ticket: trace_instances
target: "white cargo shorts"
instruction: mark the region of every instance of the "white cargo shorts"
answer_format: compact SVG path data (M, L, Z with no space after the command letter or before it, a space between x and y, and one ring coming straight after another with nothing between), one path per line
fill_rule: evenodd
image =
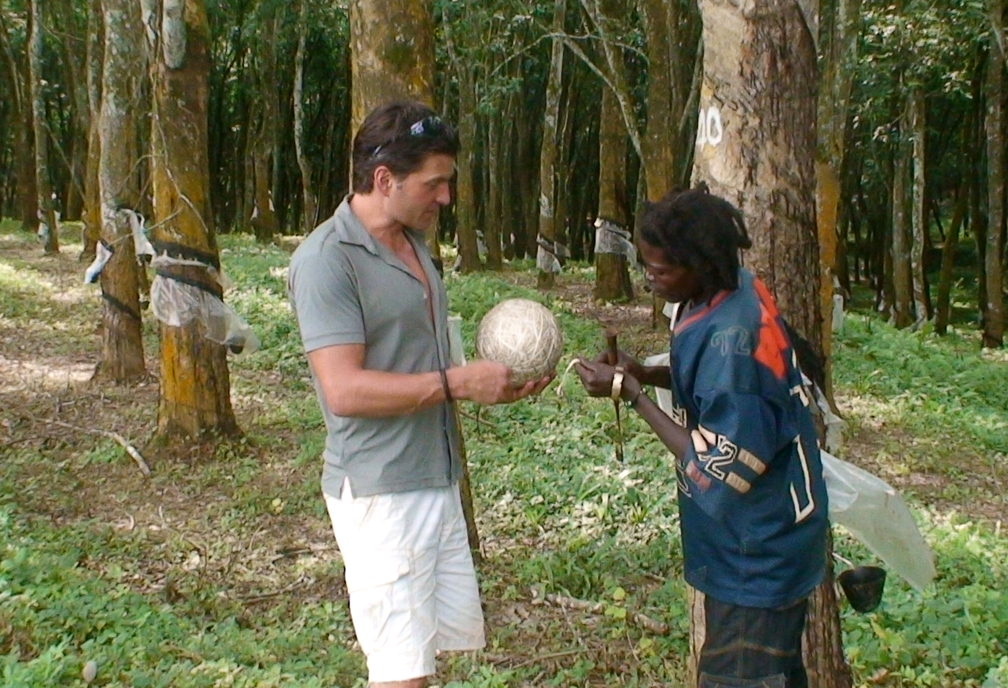
M484 622L457 484L449 487L354 498L348 481L344 481L341 498L324 494L334 533L344 561L351 616L358 641L366 656L370 682L402 681L434 674L437 651L476 650L485 646Z

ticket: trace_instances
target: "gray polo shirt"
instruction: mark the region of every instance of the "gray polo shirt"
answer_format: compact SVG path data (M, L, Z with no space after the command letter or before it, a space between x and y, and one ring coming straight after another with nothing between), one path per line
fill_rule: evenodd
M449 365L447 325L447 294L420 232L407 232L426 275L432 295L436 327L430 320L423 284L393 252L370 235L352 211L346 197L333 216L317 227L294 252L290 266L288 288L306 352L340 344L365 344L365 369L407 373L430 372ZM459 442L453 411L446 402L410 415L379 418L337 417L327 409L318 381L314 381L327 429L322 486L325 493L339 498L344 478L348 478L355 497L447 486L458 480L461 474Z

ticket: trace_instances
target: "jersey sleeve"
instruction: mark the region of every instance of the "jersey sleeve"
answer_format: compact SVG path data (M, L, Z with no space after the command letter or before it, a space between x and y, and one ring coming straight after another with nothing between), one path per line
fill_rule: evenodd
M328 259L331 254L320 251L295 256L291 263L288 284L289 295L298 323L305 351L309 352L329 346L345 344L365 344L365 326L358 287L348 261Z
M757 394L722 390L709 390L700 399L700 415L696 428L691 431L692 444L682 462L687 487L691 497L703 511L716 520L722 520L731 510L734 503L750 491L754 483L764 475L777 451L777 439L780 420L778 411L773 404Z

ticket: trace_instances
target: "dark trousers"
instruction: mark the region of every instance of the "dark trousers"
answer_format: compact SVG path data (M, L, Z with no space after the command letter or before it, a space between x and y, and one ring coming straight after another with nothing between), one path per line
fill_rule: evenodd
M744 607L722 603L708 596L705 600L706 636L699 660L699 688L807 688L807 678L801 654L801 642L805 621L807 601L803 600L783 608L767 609Z

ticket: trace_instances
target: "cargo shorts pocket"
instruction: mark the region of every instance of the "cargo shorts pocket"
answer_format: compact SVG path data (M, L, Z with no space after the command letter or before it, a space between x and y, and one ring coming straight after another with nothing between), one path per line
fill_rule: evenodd
M702 672L699 679L698 688L786 688L786 679L783 673L757 678L741 678L718 676Z
M345 561L345 576L349 597L351 615L358 640L366 654L376 647L381 648L390 640L390 635L395 635L397 626L401 625L403 614L408 617L411 607L411 588L410 584L411 560L408 550L382 550L356 554Z

